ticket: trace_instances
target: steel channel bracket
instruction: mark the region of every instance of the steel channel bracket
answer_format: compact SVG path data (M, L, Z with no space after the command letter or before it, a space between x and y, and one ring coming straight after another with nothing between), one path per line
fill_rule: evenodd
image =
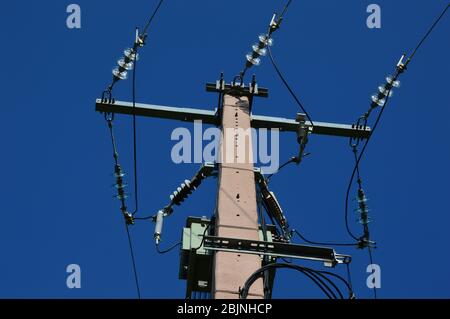
M347 264L351 262L351 256L347 255L337 254L334 249L330 248L292 244L273 242L269 242L249 240L209 236L205 236L203 245L205 249L215 251L221 251L259 255L263 255L277 257L323 261L325 266L330 267L334 267L338 264Z

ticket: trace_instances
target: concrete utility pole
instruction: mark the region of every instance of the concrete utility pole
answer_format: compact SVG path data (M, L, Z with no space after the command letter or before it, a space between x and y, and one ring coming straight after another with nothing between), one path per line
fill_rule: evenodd
M251 135L245 133L251 133L251 122L248 97L237 97L229 95L224 95L222 118L222 139L220 145L222 161L219 167L219 186L216 219L216 236L221 237L255 240L259 240L259 229L254 172ZM213 287L212 296L216 299L239 299L239 289L251 274L261 267L261 258L257 255L242 254L218 251L215 255L213 275ZM256 298L263 298L263 280L258 280L252 287L248 296Z
M221 110L216 111L141 104L137 103L133 107L132 103L112 100L98 99L96 103L96 110L103 113L114 113L152 117L192 122L200 120L205 124L210 124L222 127L223 136L220 146L221 163L219 167L219 179L216 216L216 239L227 238L220 245L228 245L228 249L216 248L212 278L212 298L239 299L239 289L250 275L261 267L261 255L267 252L267 247L261 253L245 250L243 245L254 247L254 243L262 244L259 237L259 226L257 208L255 176L253 161L251 131L246 131L251 128L276 128L286 132L299 132L299 122L291 119L252 115L250 110L251 100L254 96L268 97L267 89L255 90L249 87L238 87L218 82L214 84L207 84L207 91L220 93L223 98L223 106ZM363 138L370 136L370 128L339 124L319 122L314 122L314 130L310 133L324 135ZM312 256L314 260L327 260L334 261L336 257L332 249L305 247L272 243L278 249L286 249L283 256L287 257ZM249 298L264 298L263 282L260 278L251 288ZM205 243L205 248L214 251L213 247L207 248ZM311 126L310 122L306 121L305 125ZM281 256L279 251L273 255ZM245 145L239 145L242 141ZM296 253L291 249L297 249Z

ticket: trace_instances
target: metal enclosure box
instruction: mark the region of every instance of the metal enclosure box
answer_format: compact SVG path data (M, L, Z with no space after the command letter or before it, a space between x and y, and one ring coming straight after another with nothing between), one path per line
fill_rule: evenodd
M210 220L206 218L192 217L187 217L186 225L182 231L182 244L180 254L179 279L187 281L186 286L186 299L191 298L193 292L211 293L213 257L213 252L204 249L202 239L204 234L208 236L213 227L209 227ZM267 225L267 242L273 242L273 237L272 232L275 226ZM263 240L263 234L261 229L259 233L260 240ZM274 274L271 274L270 282L273 283ZM273 262L272 257L270 261Z

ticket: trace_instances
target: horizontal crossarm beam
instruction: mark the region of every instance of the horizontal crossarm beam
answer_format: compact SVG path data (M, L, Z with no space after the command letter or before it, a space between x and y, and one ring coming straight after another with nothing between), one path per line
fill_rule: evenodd
M200 120L205 124L218 125L219 121L215 111L180 107L173 107L136 103L134 109L132 103L128 102L118 101L114 103L103 103L101 99L96 99L96 111L104 113L111 113L142 116L191 122L196 120Z
M133 114L140 116L168 119L190 122L197 120L201 120L204 124L219 125L220 121L215 111L180 107L174 107L155 105L136 103L134 108L131 102L116 101L115 103L102 102L102 99L96 99L96 111L104 113L112 113L132 115ZM352 125L318 122L314 121L314 128L312 132L314 134L349 137L360 138L366 138L370 136L371 131L369 127L361 127L357 128ZM297 132L299 123L296 120L284 118L256 115L251 115L251 125L255 128L277 128L282 131L291 132ZM306 125L311 127L311 123L307 121Z
M361 138L365 138L369 137L371 131L369 127L363 128L364 127L357 128L352 125L329 123L313 121L314 127L312 134L337 136ZM282 131L297 132L299 124L298 122L292 119L257 115L252 115L252 127L257 128L277 128ZM306 126L311 126L311 122L306 121Z

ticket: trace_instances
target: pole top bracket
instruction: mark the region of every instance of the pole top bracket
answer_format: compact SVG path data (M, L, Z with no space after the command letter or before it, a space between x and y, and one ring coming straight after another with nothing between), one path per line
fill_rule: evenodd
M267 98L269 95L268 89L259 87L256 81L256 77L253 76L252 82L247 85L241 81L242 78L238 76L234 78L233 82L229 84L225 83L223 73L221 73L221 78L214 83L206 83L206 91L211 92L234 95L239 96L248 96L249 98L256 97L263 97Z

